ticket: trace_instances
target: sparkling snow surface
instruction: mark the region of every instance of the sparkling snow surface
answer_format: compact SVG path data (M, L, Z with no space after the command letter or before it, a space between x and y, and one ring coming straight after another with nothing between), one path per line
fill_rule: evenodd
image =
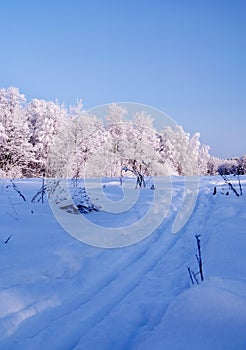
M172 200L167 214L161 225L149 236L140 242L123 248L97 248L78 241L63 230L53 215L48 203L31 203L31 199L41 186L41 180L36 179L16 180L17 186L26 197L25 203L6 178L0 181L0 350L6 350L80 350L194 350L246 350L246 177L242 177L244 196L237 197L232 193L225 195L228 190L219 177L202 177L199 181L199 192L191 217L184 227L177 234L172 234L172 225L182 205L184 190L184 178L172 177L171 182ZM105 227L117 227L124 224L123 219L129 224L144 215L153 195L149 187L141 190L139 200L132 211L111 215L104 211L101 198L90 198L103 210L87 214L97 224L104 222ZM195 255L197 251L195 235L200 233L205 282L192 286L187 270L187 265L197 272L198 267ZM118 179L108 180L103 188L103 194L116 206L123 196ZM156 183L156 192L165 179L160 177ZM133 180L129 180L128 186L135 192ZM217 185L217 195L213 196L213 187Z

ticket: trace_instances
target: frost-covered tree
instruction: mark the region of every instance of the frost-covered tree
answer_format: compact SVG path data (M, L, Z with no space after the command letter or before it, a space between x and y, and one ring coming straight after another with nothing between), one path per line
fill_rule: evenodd
M241 157L238 162L238 174L241 175L245 175L246 173L246 154L242 156Z
M69 144L71 149L70 158L68 162L70 166L71 175L74 177L88 176L88 174L93 175L91 171L91 163L102 141L102 135L103 131L102 122L98 120L95 116L84 110L82 102L80 100L76 106L70 108L69 119Z
M218 168L218 172L219 174L228 175L237 173L238 163L238 159L236 158L231 158L233 159L221 160L220 166L219 164Z
M125 152L125 157L127 160L127 166L135 171L135 172L145 174L159 175L159 166L160 156L158 152L159 142L156 131L153 127L153 119L145 111L134 113L133 122L132 122L127 134L128 146Z
M191 168L188 172L191 175L207 175L208 173L208 165L210 157L209 151L210 147L206 145L202 145L199 139L200 139L200 134L201 133L197 132L190 138L189 147L189 157L190 159L189 164Z
M160 142L159 151L161 155L162 159L162 163L164 164L171 174L184 175L194 175L207 174L208 168L208 162L210 158L209 151L209 147L205 145L201 145L200 139L200 135L197 131L191 138L190 134L185 132L182 127L177 125L175 128L167 127L160 132L159 137Z
M95 176L96 172L96 156L102 143L103 135L103 127L102 122L93 115L83 109L82 101L78 101L77 105L70 107L67 120L63 123L63 127L59 134L54 137L54 144L48 157L49 165L49 176L67 177L76 178L87 176ZM103 154L100 159L103 160Z
M191 175L198 175L199 173L199 164L200 148L201 144L199 138L200 138L200 134L201 133L197 132L195 134L190 137L189 133L189 145L188 149L189 165L189 169L185 170Z
M201 145L199 150L198 163L199 175L208 175L209 173L209 164L211 156L209 153L210 147L207 145Z
M29 142L32 144L35 155L35 163L36 171L37 175L43 175L45 171L47 158L51 150L54 145L55 137L60 134L63 129L63 126L66 120L66 112L65 108L57 103L49 101L34 99L27 105L25 111L28 122L30 132L29 135Z
M6 133L5 128L2 121L0 121L0 142L1 144L6 141L8 137L7 137Z
M208 174L212 176L217 175L218 173L218 169L219 167L222 163L221 159L217 157L211 156L208 162Z
M125 107L113 103L108 107L107 114L105 117L106 123L104 131L104 136L101 150L99 154L104 155L104 164L103 168L107 176L120 176L122 167L124 163L125 159L125 153L128 146L127 136L130 124L125 118L127 111Z
M0 89L0 132L1 144L0 163L0 167L6 174L6 176L13 177L29 176L31 173L30 165L33 159L32 148L28 141L29 132L27 119L23 111L23 107L26 101L24 95L21 94L17 88L10 87L6 89Z
M215 175L219 174L228 175L232 174L237 175L242 175L246 174L246 155L244 155L240 157L241 158L236 157L229 159L222 159L215 157L210 157L208 168L209 168L208 173L211 175Z
M176 126L175 128L167 127L163 130L162 130L160 134L161 138L161 149L162 161L165 165L166 160L174 170L176 174L181 175L187 175L187 174L191 168L189 164L190 161L189 156L189 141L190 135L187 133L185 133L181 126Z

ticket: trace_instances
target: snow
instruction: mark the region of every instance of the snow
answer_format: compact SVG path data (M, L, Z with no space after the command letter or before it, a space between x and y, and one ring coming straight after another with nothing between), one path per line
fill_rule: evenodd
M146 212L160 192L168 188L171 200L167 199L168 208L159 226L143 240L129 246L106 249L89 245L75 239L63 229L56 219L48 203L31 203L32 198L41 186L41 179L25 179L14 181L26 198L25 203L7 179L0 179L0 349L30 350L49 349L55 350L82 349L104 350L119 349L147 350L151 349L184 350L242 350L246 349L246 253L246 176L242 180L244 195L237 198L233 193L225 195L228 189L220 177L199 177L199 188L196 201L191 191L192 185L185 186L185 177L154 178L156 190L145 189L135 190L134 179L125 180L122 187L117 179L91 179L88 193L93 203L102 209L98 212L76 215L63 212L73 221L75 217L83 216L99 227L112 228L130 227L142 218L146 218ZM192 285L187 270L187 265L196 271L198 267L195 255L197 251L195 234L200 234L205 281L197 285ZM184 213L185 219L175 226L179 231L173 230L173 224L181 214L186 202L192 210ZM153 211L153 222L160 212ZM213 187L217 185L217 195L213 196ZM109 213L110 203L115 210ZM237 186L236 180L232 183Z

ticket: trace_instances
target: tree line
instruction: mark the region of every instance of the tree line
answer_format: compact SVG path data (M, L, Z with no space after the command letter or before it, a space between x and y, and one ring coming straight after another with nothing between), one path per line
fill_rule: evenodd
M124 106L116 104L109 105L106 113L104 122L91 112L85 110L81 101L67 109L64 105L57 102L35 99L27 102L25 96L14 87L0 89L0 177L38 177L42 176L57 177L72 177L121 176L124 169L138 170L147 175L157 176L168 175L214 175L225 162L209 155L209 146L201 144L199 132L192 135L184 131L182 127L177 125L173 127L168 126L157 132L153 125L153 118L144 111L135 112L130 121L127 117L128 112ZM245 172L246 156L239 161L245 165L240 170Z

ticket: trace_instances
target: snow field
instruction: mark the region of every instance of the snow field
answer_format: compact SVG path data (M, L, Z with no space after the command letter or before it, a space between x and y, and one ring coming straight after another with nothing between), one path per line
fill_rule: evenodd
M167 216L161 225L146 239L129 247L113 249L96 248L75 240L60 227L47 204L31 204L30 200L40 186L40 180L17 180L17 185L28 198L25 203L11 187L7 179L0 181L0 214L1 218L0 245L0 349L7 349L87 349L99 350L123 349L182 349L243 350L246 346L245 326L246 322L246 266L245 262L246 234L245 195L238 198L232 194L225 196L218 191L218 195L212 196L213 186L224 187L219 178L200 178L200 189L195 207L190 219L180 232L172 234L172 225L183 200L184 187L183 178L172 177L172 200ZM195 234L201 234L202 255L204 266L205 282L197 286L192 286L186 268L187 264L197 270ZM117 202L121 196L117 182L114 180L102 190ZM134 220L142 215L142 207L151 199L147 188L141 192L142 205L134 206ZM109 224L109 214L102 212L89 214L96 221L104 221ZM129 218L125 212L125 219L131 222L133 213L129 213ZM116 228L121 219L114 215ZM9 241L4 243L11 234Z

